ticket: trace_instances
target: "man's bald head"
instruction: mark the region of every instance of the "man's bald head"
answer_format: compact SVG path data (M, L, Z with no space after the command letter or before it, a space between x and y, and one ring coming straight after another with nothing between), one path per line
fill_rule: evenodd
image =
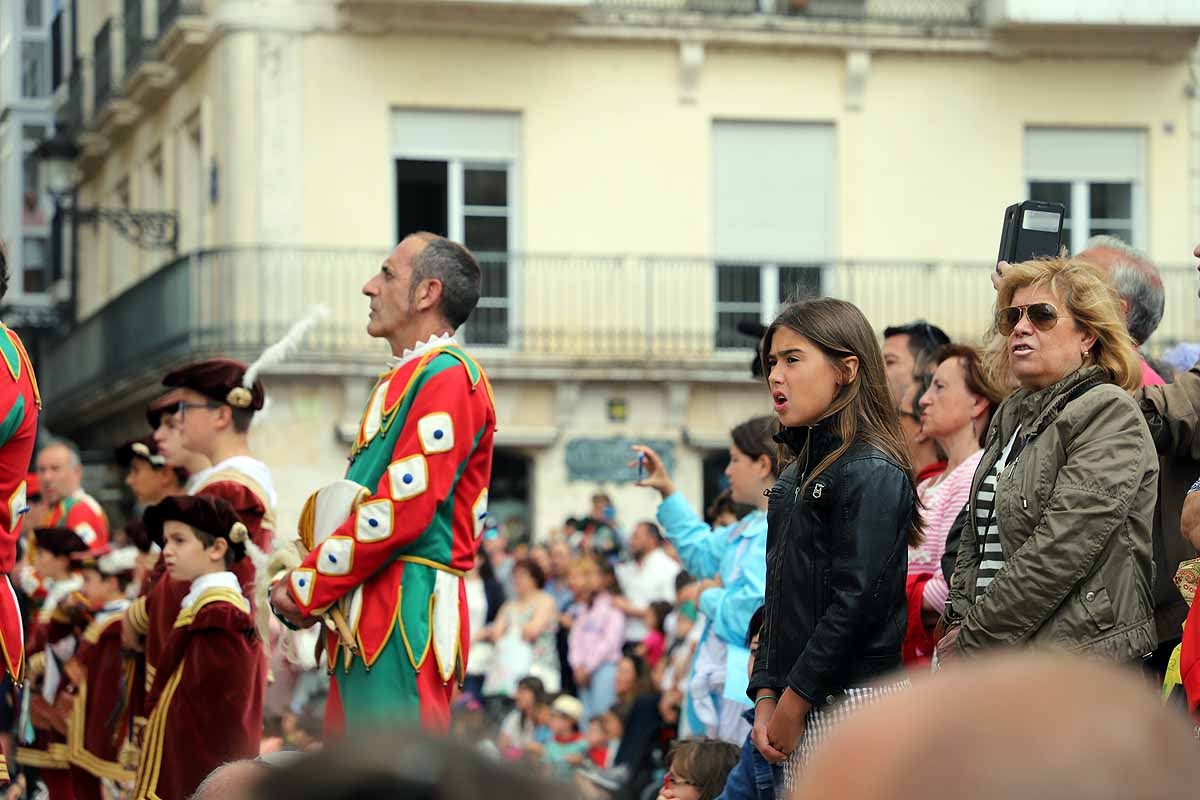
M251 797L258 783L270 770L269 766L255 760L247 759L227 763L214 770L204 779L191 796L191 800L244 800Z
M1159 705L1154 690L1131 667L1121 668L1068 656L1023 652L964 662L859 712L840 727L813 759L796 796L811 800L924 800L935 785L938 795L983 800L1127 800L1155 800L1190 796L1200 784L1200 763L1192 730L1186 720Z
M1160 274L1154 264L1146 256L1117 237L1104 235L1090 238L1085 248L1077 257L1098 267L1108 274L1126 308L1127 325L1131 337L1138 346L1144 344L1156 330L1163 316L1165 304L1165 290Z

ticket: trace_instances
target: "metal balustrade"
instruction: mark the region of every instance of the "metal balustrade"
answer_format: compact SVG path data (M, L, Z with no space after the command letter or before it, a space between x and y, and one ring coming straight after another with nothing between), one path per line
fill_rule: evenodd
M119 295L46 350L38 371L49 404L73 394L116 387L198 353L257 354L318 303L328 307L331 314L308 334L297 358L329 371L340 362L380 364L388 353L385 344L366 335L369 302L361 293L362 285L379 267L384 251L249 247L197 252L174 260ZM760 271L761 265L694 258L516 254L480 255L489 286L507 289L505 296L485 296L462 337L489 364L502 362L518 370L548 365L639 369L659 365L743 373L750 340L730 341L719 328L719 270ZM987 263L844 260L798 268L778 263L772 284L783 298L819 292L849 300L860 307L876 329L923 317L943 327L954 340L978 341L990 323L994 298ZM1167 293L1166 315L1151 344L1156 353L1177 342L1199 340L1196 272L1190 265L1160 266ZM754 308L745 291L738 307Z

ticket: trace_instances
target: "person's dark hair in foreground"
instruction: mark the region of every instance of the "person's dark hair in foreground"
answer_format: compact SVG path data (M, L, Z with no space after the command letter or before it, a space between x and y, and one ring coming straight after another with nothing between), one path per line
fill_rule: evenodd
M447 739L435 738L415 729L349 737L288 767L267 774L250 795L255 800L436 800L541 800L553 800L563 796L562 786L541 781L489 758L474 749Z

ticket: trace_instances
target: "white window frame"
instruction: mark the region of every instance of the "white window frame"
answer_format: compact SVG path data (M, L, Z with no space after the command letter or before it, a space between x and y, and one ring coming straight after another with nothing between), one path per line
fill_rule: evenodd
M779 296L781 268L806 267L820 270L821 293L823 293L827 282L828 269L826 265L775 260L757 264L747 260L719 259L713 263L714 321L714 347L719 352L744 354L745 351L754 349L748 338L746 346L730 347L716 341L719 334L720 313L757 313L760 324L769 325L784 305ZM759 298L757 302L741 301L722 301L719 296L719 280L717 276L718 269L724 266L748 270L757 269L759 273Z
M393 109L391 124L392 136L388 168L393 178L389 224L394 226L397 218L397 200L394 182L395 162L402 159L447 162L447 237L461 243L465 224L464 181L463 169L468 168L505 168L508 174L507 193L508 231L508 331L507 344L503 346L480 344L473 345L476 349L511 350L520 328L520 307L521 277L518 235L520 225L521 195L520 131L523 121L519 114L465 109L428 110L397 107ZM424 133L412 138L399 125L406 114L414 116ZM430 131L439 131L447 119L452 130L447 136L435 135ZM479 307L500 307L484 303ZM496 207L470 207L490 210ZM465 136L461 136L464 129L470 132Z
M491 297L481 297L478 308L506 308L508 312L508 327L507 344L503 346L483 343L474 343L473 347L503 350L511 348L517 322L519 287L519 260L514 243L517 227L517 206L514 202L517 180L518 162L512 158L450 157L436 152L407 150L392 156L392 175L395 176L395 162L399 160L416 160L446 163L447 167L447 238L459 242L464 240L466 216L501 216L498 206L468 206L465 202L465 170L470 169L505 169L507 176L506 196L507 204L503 208L507 218L508 295L502 303ZM392 223L396 220L396 200L394 184L392 194Z
M1027 193L1031 182L1067 183L1071 186L1070 241L1065 243L1073 254L1084 249L1091 234L1091 216L1089 186L1095 183L1129 184L1131 188L1130 246L1145 250L1147 213L1146 204L1146 132L1124 129L1085 128L1074 131L1063 128L1045 128L1033 125L1025 130L1025 148L1030 147L1030 135L1044 132L1069 138L1077 134L1082 145L1090 134L1140 134L1136 159L1139 163L1133 168L1118 165L1108 158L1100 157L1091 170L1077 164L1074 169L1064 168L1060 170L1053 167L1031 168L1028 163L1032 153L1026 152L1025 189Z
M44 266L44 287L40 292L32 293L26 291L24 282L25 272L25 259L24 238L43 238L47 243L46 255L48 259L53 257L52 227L53 217L53 210L47 208L41 190L40 180L38 188L38 200L42 207L45 224L28 226L24 222L24 171L25 157L31 155L39 142L25 139L24 130L26 126L42 126L47 137L52 132L52 125L18 118L15 125L15 133L20 143L20 158L16 160L20 178L18 190L18 220L20 228L21 247L19 259L21 267L19 278L9 275L15 289L14 295L24 295L38 296L46 294L49 289L53 264L48 261ZM64 224L64 236L66 228Z

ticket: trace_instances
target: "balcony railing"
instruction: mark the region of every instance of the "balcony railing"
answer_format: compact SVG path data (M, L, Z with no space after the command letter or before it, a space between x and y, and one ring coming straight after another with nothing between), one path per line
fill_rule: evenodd
M982 20L983 4L980 0L596 0L596 5L603 8L664 11L677 11L716 14L739 14L756 13L813 19L947 25L976 25Z
M145 35L145 28L143 12L143 6L144 0L123 0L125 61L124 66L124 73L126 77L134 73L144 60L152 43Z
M94 101L93 114L99 114L112 95L113 66L112 51L112 19L108 18L94 37L93 48L93 60L94 74L93 95Z
M500 367L522 375L547 367L576 372L588 368L741 376L751 340L728 337L739 315L764 319L778 304L746 288L771 286L780 298L817 292L854 301L877 329L923 317L940 325L956 340L979 340L989 323L994 297L987 263L842 261L821 265L764 266L686 258L510 255L482 258L485 296L464 331L464 339L489 368ZM47 347L37 370L52 416L87 403L113 402L138 382L154 381L166 366L194 356L220 353L253 358L318 303L329 307L331 314L308 333L295 360L329 372L331 363L381 365L388 348L366 335L367 302L359 290L381 262L384 252L255 247L198 252L171 262L107 303L68 335ZM1197 339L1194 268L1160 266L1167 293L1166 317L1152 340L1154 350ZM745 270L743 281L729 270ZM771 269L775 278L758 280Z

